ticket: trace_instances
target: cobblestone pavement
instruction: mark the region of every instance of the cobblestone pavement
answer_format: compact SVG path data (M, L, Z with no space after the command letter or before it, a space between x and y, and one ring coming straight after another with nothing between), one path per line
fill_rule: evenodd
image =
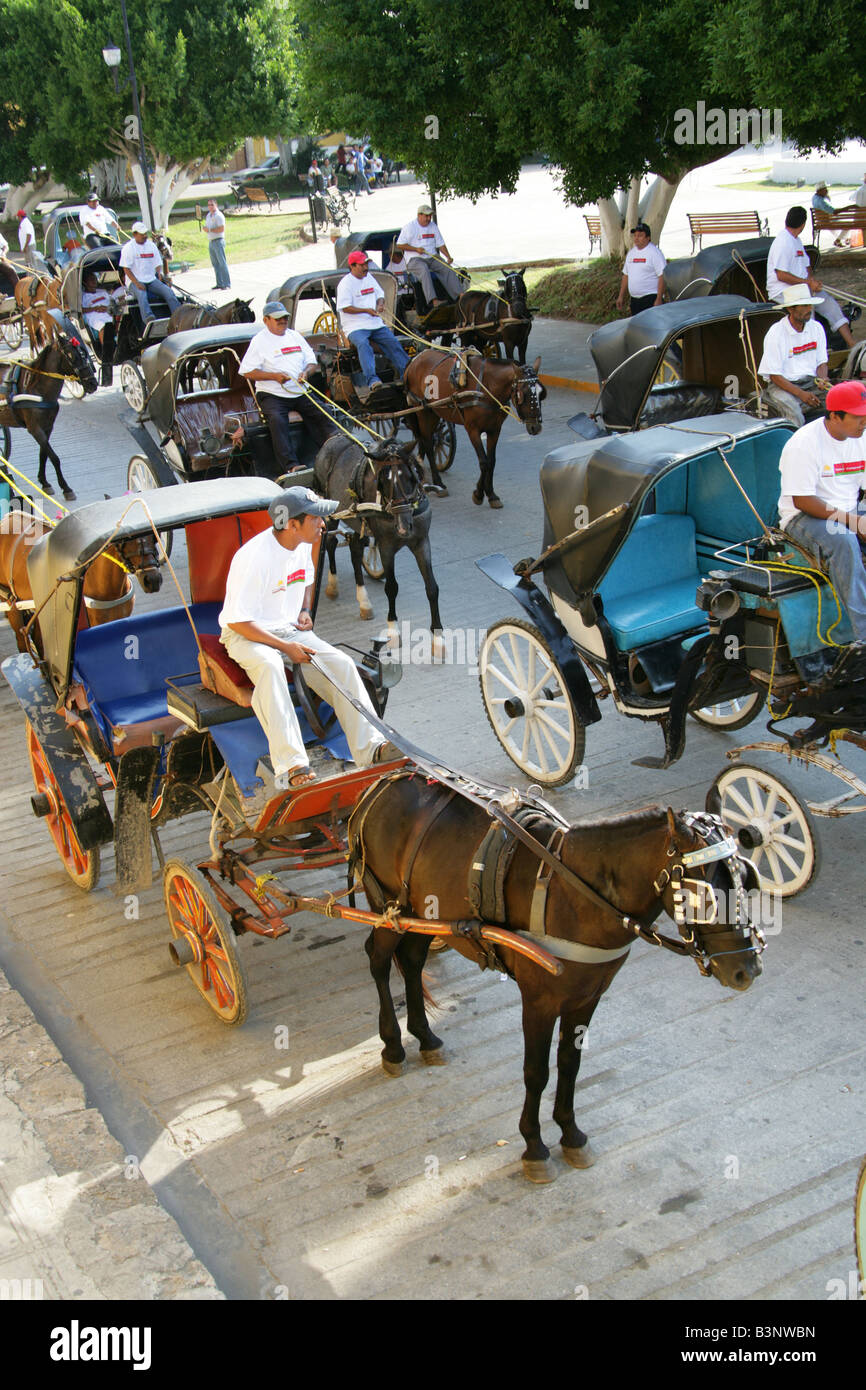
M825 1299L828 1279L846 1279L854 1264L851 1226L854 1180L864 1141L862 1006L864 934L859 907L859 832L856 822L827 825L824 868L813 888L785 910L783 930L769 942L763 977L741 997L701 978L691 964L638 945L597 1012L578 1084L578 1116L599 1154L595 1168L580 1173L563 1167L551 1188L531 1188L520 1176L517 1122L522 1102L520 1008L515 987L446 951L430 968L450 1066L426 1070L412 1050L406 1075L390 1080L380 1070L376 999L358 929L305 915L281 942L240 941L250 976L251 1015L243 1029L223 1028L169 960L160 884L141 894L137 921L113 891L113 855L105 853L102 885L86 898L67 881L44 828L32 818L22 718L5 683L0 686L0 832L4 841L0 962L94 1097L124 1155L132 1155L221 1291L229 1297L495 1298L697 1299ZM515 559L538 552L542 532L537 470L545 452L569 439L566 419L582 402L573 392L550 392L543 435L533 441L509 420L500 441L497 481L504 511L473 508L474 462L463 435L431 533L444 623L477 632L509 610L508 601L474 569L473 559L496 549ZM553 794L567 815L610 813L652 802L698 808L736 737L692 728L686 757L666 774L633 766L632 759L661 747L661 734L607 710L587 740L587 784ZM460 666L409 665L388 714L407 736L476 775L507 784L521 780L487 728L471 663ZM117 390L65 407L54 438L82 502L123 491L129 448ZM378 625L358 623L346 552L340 552L341 598L321 606L322 635L364 641ZM195 860L207 844L207 820L195 816L166 829L165 854ZM400 619L426 626L424 590L409 556L398 561ZM35 448L17 431L12 460L34 473ZM66 1150L57 1157L58 1176L74 1183L80 1159ZM119 1164L117 1148L103 1140L93 1163ZM77 1289L58 1261L54 1289ZM307 876L306 890L334 886L321 872ZM549 1091L542 1108L546 1137L553 1143ZM188 1296L214 1296L193 1274ZM0 657L14 651L6 628L0 630ZM383 594L374 589L377 619L384 615Z

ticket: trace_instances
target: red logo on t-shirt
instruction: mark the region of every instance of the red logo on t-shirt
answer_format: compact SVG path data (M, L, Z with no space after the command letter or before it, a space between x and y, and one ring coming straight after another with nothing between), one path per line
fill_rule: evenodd
M862 460L845 461L834 463L834 475L864 472L866 469L866 460Z
M805 352L815 350L817 349L817 341L812 341L812 342L800 344L796 344L792 346L792 353L795 355Z
M303 582L306 577L306 568L302 568L287 575L286 582L287 586L297 582Z
M281 348L280 351L283 355L287 354L301 351L300 345L294 345Z
M361 292L362 295L366 295L374 292L374 287L367 287L369 288L362 289Z
M633 264L639 264L646 263L647 257L634 257L632 261Z

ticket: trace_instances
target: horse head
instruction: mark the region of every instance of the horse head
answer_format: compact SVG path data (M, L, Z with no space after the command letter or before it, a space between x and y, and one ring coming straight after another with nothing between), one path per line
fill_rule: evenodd
M246 300L236 298L232 303L232 315L230 321L232 323L246 323L255 321L255 312L251 309L252 299Z
M666 861L653 885L660 895L666 912L674 921L687 948L703 975L713 976L723 985L743 992L762 971L760 956L765 941L751 918L759 875L739 846L726 832L719 817L710 814L667 811L668 835Z
M393 521L397 538L407 540L412 534L413 515L424 498L423 474L415 454L414 440L399 445L391 441L385 441L365 451L375 476L376 493L387 516Z
M124 565L135 575L145 592L155 594L162 586L162 573L160 569L160 553L158 540L153 531L136 536L128 537L115 542L115 547Z
M503 280L501 284L503 296L507 301L513 314L518 317L529 317L529 312L527 306L527 289L525 284L524 277L526 266L520 270L508 271L502 270Z
M542 428L542 418L541 403L546 397L546 389L537 376L541 361L539 356L533 364L515 368L516 374L513 393L513 401L518 418L524 423L528 433L533 436L539 434Z
M57 358L57 365L62 372L80 383L86 395L94 393L98 387L98 381L91 356L70 319L58 310L49 310L48 314L55 324L54 339L54 347Z

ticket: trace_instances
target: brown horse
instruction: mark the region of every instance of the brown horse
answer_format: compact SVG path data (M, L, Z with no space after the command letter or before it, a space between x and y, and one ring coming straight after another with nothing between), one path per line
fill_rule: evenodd
M554 1026L559 1019L558 1082L552 1116L561 1130L562 1157L575 1168L593 1161L574 1114L574 1091L584 1036L598 1002L623 964L637 935L695 958L701 972L736 990L745 990L760 972L760 933L753 937L748 915L751 869L712 817L649 807L611 819L594 819L570 826L538 806L533 824L525 810L516 813L518 825L555 856L553 870L507 826L501 830L487 810L448 786L408 769L377 783L355 808L349 828L353 864L359 864L371 909L382 913L394 904L407 915L429 915L458 928L448 942L469 959L508 973L520 987L523 1008L525 1101L519 1127L527 1147L522 1156L526 1177L541 1182L553 1180L548 1150L541 1137L538 1106L549 1076L549 1055ZM365 944L379 996L383 1067L397 1075L406 1057L388 981L394 955L405 979L408 1030L419 1040L423 1061L437 1064L442 1041L431 1032L425 1010L422 971L430 937L376 926ZM477 929L492 922L523 934L558 958L563 968L556 977L519 952L480 941ZM682 939L658 938L652 924L664 909L677 923ZM709 843L716 849L699 869L689 856ZM710 892L718 883L720 899Z
M217 308L211 305L184 304L170 316L168 327L168 334L204 327L237 323L254 322L255 315L250 306L253 301L237 298Z
M59 458L49 442L59 410L59 399L65 379L78 380L87 395L96 392L98 384L91 357L70 320L55 310L48 313L53 324L55 339L42 348L31 363L0 363L0 426L26 428L39 446L38 483L44 492L51 494L53 490L46 477L47 460L51 460L63 495L68 500L75 500L75 494L63 476Z
M531 436L538 434L542 429L541 402L546 398L546 388L538 381L539 358L530 366L494 361L474 353L458 356L440 349L426 349L411 359L403 375L408 397L425 408L407 418L430 466L433 490L441 496L448 495L435 464L433 436L438 417L464 426L478 458L480 471L478 483L472 494L473 501L480 506L486 496L492 508L503 506L493 487L497 442L510 405Z
M523 277L526 267L519 271L502 271L501 294L494 294L488 291L469 291L460 295L457 305L460 321L457 326L462 345L480 348L489 343L502 343L508 360L513 360L516 351L521 365L525 364L528 339L532 323L532 317L527 305L527 291Z
M29 339L31 352L35 352L52 340L55 330L55 324L48 311L62 309L60 276L48 279L37 274L25 274L20 276L14 288L14 294L19 311L22 315Z
M129 575L133 572L146 592L156 592L161 586L162 580L155 536L144 536L125 540L108 547L88 565L83 588L85 610L88 626L94 626L132 615L134 595ZM0 595L8 605L7 616L21 651L29 650L24 629L34 616L31 610L33 595L27 568L27 558L31 548L51 529L49 524L28 512L16 508L7 513L0 523ZM41 656L42 647L37 617L29 640Z

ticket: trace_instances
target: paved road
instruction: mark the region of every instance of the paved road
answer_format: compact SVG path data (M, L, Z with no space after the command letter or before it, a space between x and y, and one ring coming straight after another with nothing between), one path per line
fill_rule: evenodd
M299 918L289 939L240 942L250 972L251 1017L238 1031L220 1025L169 961L160 886L141 895L139 921L127 921L107 853L101 887L85 898L66 880L44 828L31 818L22 719L5 684L0 685L0 833L4 842L0 963L54 1036L128 1154L134 1154L196 1253L229 1297L573 1298L585 1289L592 1299L825 1299L828 1279L847 1279L853 1264L851 1217L855 1172L864 1144L860 831L856 823L829 825L823 873L807 894L786 910L782 932L769 943L763 977L742 997L701 978L693 966L639 944L596 1015L578 1089L578 1114L599 1155L586 1173L563 1167L551 1188L532 1188L520 1178L517 1121L522 1102L520 1013L516 988L446 952L430 969L450 1066L426 1070L412 1053L407 1075L389 1080L380 1069L375 996L358 930L316 918ZM544 452L566 441L575 395L550 392L543 435L534 441L510 421L502 433L497 479L505 510L476 509L468 497L475 478L465 437L448 480L452 497L435 503L434 547L444 623L480 629L509 610L508 602L474 569L473 558L496 549L514 558L538 552L541 528L537 473ZM665 775L632 766L661 736L609 711L587 738L588 786L555 794L569 816L611 813L653 801L697 808L734 738L692 728L687 756ZM506 783L520 780L485 724L474 674L466 667L409 666L388 713L406 735L477 775ZM54 438L82 502L122 491L130 448L118 416L123 403L116 390L65 408ZM320 630L327 636L364 639L342 553L343 597L322 607ZM194 816L164 833L165 853L192 859L206 846L206 821ZM423 627L427 610L419 577L405 555L400 565L399 616ZM35 450L18 434L12 458L32 471ZM308 888L334 886L322 874L309 876ZM548 1091L544 1129L553 1143ZM0 656L14 650L4 627Z

